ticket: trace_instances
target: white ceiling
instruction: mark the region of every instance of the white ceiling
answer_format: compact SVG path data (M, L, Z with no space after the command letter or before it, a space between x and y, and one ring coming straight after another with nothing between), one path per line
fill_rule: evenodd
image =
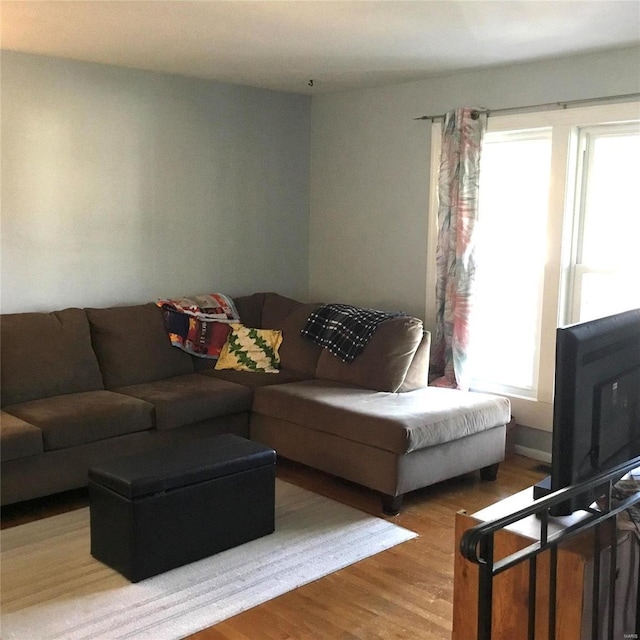
M636 0L473 0L380 0L269 0L265 1L161 0L1 0L1 48L204 78L292 92L314 94L402 82L460 70L522 62L640 44L640 2Z

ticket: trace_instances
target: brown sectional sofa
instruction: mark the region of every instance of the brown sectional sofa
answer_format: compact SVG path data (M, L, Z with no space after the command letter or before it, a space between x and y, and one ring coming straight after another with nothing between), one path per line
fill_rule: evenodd
M234 299L244 325L283 330L279 374L214 370L212 361L195 358L170 345L158 307L154 303L101 309L70 309L48 313L7 314L1 317L1 445L2 505L87 485L87 469L102 460L227 431L268 444L286 457L381 491L386 512L398 512L403 493L476 469L492 474L504 455L505 424L509 419L509 402L504 398L427 387L429 336L418 319L399 316L380 325L364 351L349 365L299 334L310 312L321 305L303 303L272 293L259 293Z

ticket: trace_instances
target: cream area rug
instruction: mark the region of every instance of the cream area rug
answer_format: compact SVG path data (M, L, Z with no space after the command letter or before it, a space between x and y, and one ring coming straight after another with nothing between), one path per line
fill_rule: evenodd
M1 531L1 623L3 639L38 640L112 640L125 638L167 640L183 638L330 573L415 537L415 533L277 479L276 484L276 532L270 535L135 584L90 556L89 509L85 508Z

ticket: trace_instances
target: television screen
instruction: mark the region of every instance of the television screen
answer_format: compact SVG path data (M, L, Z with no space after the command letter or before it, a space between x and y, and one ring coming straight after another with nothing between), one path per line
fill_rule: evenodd
M550 490L555 491L588 479L600 472L640 455L640 308L607 317L558 328L556 334L556 360ZM595 496L586 497L560 506L553 515L561 515L588 507ZM537 498L545 490L541 486Z

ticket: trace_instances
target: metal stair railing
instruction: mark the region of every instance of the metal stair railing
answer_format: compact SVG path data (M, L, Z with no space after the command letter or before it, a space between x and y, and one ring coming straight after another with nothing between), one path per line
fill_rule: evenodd
M640 501L640 491L614 503L612 496L613 487L620 478L640 467L640 456L601 473L589 480L557 491L535 501L529 506L504 517L472 527L463 534L460 543L460 551L465 558L479 566L478 589L478 640L491 640L492 627L493 580L496 575L524 562L529 562L528 622L528 640L535 640L536 559L539 554L548 550L550 554L549 615L549 640L563 640L556 637L556 614L557 604L556 579L558 546L566 540L593 529L594 546L593 604L600 602L600 555L603 547L600 532L600 526ZM504 528L532 515L540 519L540 531L539 540L514 553L499 559L494 560L494 534ZM591 495L596 490L605 497L598 508L588 508L585 518L559 531L549 534L548 526L552 508L572 498ZM614 640L614 623L615 580L617 569L616 547L617 543L617 526L609 526L611 557L609 564L609 578L607 639ZM600 624L598 606L592 606L591 635L592 640L598 640ZM640 638L640 613L636 614L635 633L627 634L629 638ZM640 612L640 586L636 581L637 611Z

